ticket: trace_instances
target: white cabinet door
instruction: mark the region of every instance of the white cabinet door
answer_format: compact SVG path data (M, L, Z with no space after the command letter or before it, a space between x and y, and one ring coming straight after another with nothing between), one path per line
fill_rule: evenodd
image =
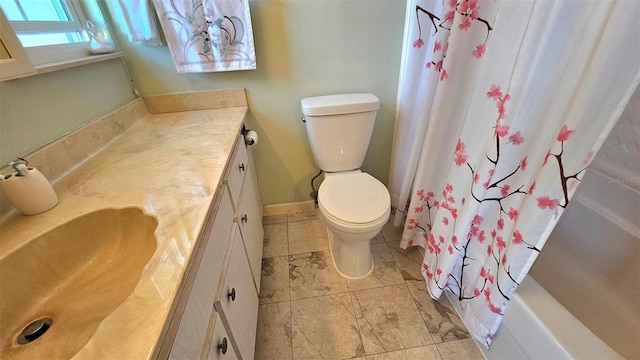
M232 240L231 250L226 269L224 284L217 289L215 307L224 322L227 329L232 335L236 353L240 359L249 360L254 358L256 334L258 305L258 296L253 284L251 269L247 260L239 229L234 226L234 236Z
M169 359L199 359L203 351L207 329L212 311L215 293L225 256L228 250L229 240L233 223L233 211L228 193L222 188L222 198L212 226L210 222L205 227L210 233L208 237L200 240L207 242L199 264L194 264L188 277L195 276L192 284L191 291L184 290L182 296L188 296L176 335L169 355Z
M257 189L254 183L252 174L252 169L248 167L244 186L241 195L238 217L239 224L252 273L253 280L257 290L258 294L260 289L261 269L264 231L263 229L259 206L261 201L258 197Z

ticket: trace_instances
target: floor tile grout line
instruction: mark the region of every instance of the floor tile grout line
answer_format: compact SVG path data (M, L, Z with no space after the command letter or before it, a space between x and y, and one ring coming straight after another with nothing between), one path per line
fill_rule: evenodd
M388 243L384 242L385 245L389 254L393 260L394 264L395 264L395 268L399 274L400 274L403 279L403 283L407 283L406 282L403 276L397 261L393 255L392 251L388 244Z
M360 323L358 320L354 303L354 298L355 294L351 291L348 292L353 311L354 319L356 322L357 329L359 338L360 338L360 343L361 343L365 358L368 356L364 343L363 337L362 336L362 332L361 328Z
M449 342L454 341L462 340L470 338L471 336L465 326L463 329L467 332L468 337L457 338L453 339L445 340L439 333L433 334L429 329L429 325L430 321L419 311L422 318L425 323L434 342L434 344L440 344ZM445 317L441 311L435 309L433 310L442 317L444 322L447 322L457 327L459 326L449 319ZM426 296L429 301L436 302L445 307L448 308L446 305L440 303L439 299L437 300L431 298L427 292ZM416 306L418 306L416 297L410 288L409 290L416 303ZM454 316L460 319L458 315L454 311L450 309L453 313ZM436 341L435 335L438 335L439 341ZM412 283L416 283L419 281L414 281ZM408 285L411 283L407 283L407 287ZM444 294L441 296L445 296Z
M283 303L288 301L292 301L289 299L285 300L284 300L269 302L263 303L259 303L259 305L261 305L276 304Z
M418 311L419 314L422 319L424 324L427 329L427 332L432 340L432 344L436 344L436 342L434 336L431 332L429 328L429 322L425 317L420 309L418 305L418 301L416 297L409 287L408 283L405 282L405 286L406 286L411 296L415 306Z
M346 294L351 292L349 291L339 291L341 292L329 293L322 294L320 295L310 296L299 298L293 299L293 298L289 301L295 301L311 299L319 298L323 297L327 297L337 295Z
M425 327L430 338L432 342L431 344L436 344L436 343L429 329L429 326L422 315L422 314L416 302L416 300L408 285L409 284L404 283L404 286L408 292L410 296L415 309L422 320Z
M427 347L436 347L437 350L437 348L435 343L432 344L412 346L410 346L405 348L387 351L370 354L365 355L368 356L372 356L397 352L399 352L412 349ZM438 351L438 355L440 356L440 360L443 357L441 356Z
M289 319L290 337L290 349L291 358L292 360L294 359L293 352L293 338L294 334L293 323L293 316L292 301L289 301Z
M291 285L290 270L291 272L290 264L289 233L289 229L288 214L287 217L287 221L285 224L285 233L287 244L287 282L288 286L287 286L289 301L289 325L291 334L290 335L290 349L289 349L292 360L294 359L293 348L293 338L294 334L293 321L293 312L291 294Z
M444 358L438 346L437 345L439 344L434 344L435 347L438 354L440 358L440 359L444 359Z

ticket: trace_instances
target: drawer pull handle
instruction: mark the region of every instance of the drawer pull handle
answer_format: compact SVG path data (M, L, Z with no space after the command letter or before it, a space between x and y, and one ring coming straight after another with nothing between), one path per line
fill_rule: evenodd
M228 346L227 338L225 337L224 337L220 345L218 345L218 349L220 349L222 353L222 354L226 354Z
M239 169L243 172L245 171L245 167L244 163L242 163L239 165Z
M235 288L231 288L233 289L228 293L228 297L232 298L231 299L231 301L235 301L236 296L236 292Z
M248 219L248 216L245 214L244 214L241 219L243 223L247 223Z

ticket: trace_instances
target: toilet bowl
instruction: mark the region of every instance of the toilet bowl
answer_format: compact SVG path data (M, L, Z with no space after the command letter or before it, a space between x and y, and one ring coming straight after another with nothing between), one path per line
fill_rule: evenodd
M316 163L326 175L319 189L317 200L320 214L327 227L335 267L346 278L360 278L370 274L374 265L371 253L370 240L378 234L389 218L390 210L390 196L386 186L372 176L360 170L365 158L374 127L379 101L375 95L363 93L330 95L306 98L300 101L311 149Z
M390 215L390 197L388 191L384 185L369 174L357 170L355 171L326 174L318 194L318 200L319 212L327 227L333 261L336 268L341 275L348 278L361 278L367 276L373 269L374 265L371 250L370 240L377 235L388 220Z

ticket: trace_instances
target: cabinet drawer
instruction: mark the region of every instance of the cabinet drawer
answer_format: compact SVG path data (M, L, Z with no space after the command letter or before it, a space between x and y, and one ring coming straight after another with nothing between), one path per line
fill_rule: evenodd
M236 142L233 155L230 163L230 167L226 172L224 180L228 185L234 209L237 209L239 205L239 199L246 171L248 168L248 155L243 135L239 135Z
M198 265L194 264L190 271L189 276L195 276L190 291L184 290L182 296L188 296L176 335L169 355L169 359L195 359L200 358L205 342L205 338L210 317L213 310L213 305L216 289L229 243L230 234L233 224L233 212L228 193L222 189L222 197L213 224L207 223L209 233L207 238L200 241L207 241Z
M251 270L247 260L239 229L234 225L234 235L232 241L230 254L228 259L224 281L217 289L215 307L221 317L228 331L232 334L234 347L239 358L249 360L254 359L258 306L258 297L253 282Z
M227 333L223 323L221 317L216 314L213 315L214 323L212 336L207 358L209 360L236 360L238 358L232 345L230 336Z

